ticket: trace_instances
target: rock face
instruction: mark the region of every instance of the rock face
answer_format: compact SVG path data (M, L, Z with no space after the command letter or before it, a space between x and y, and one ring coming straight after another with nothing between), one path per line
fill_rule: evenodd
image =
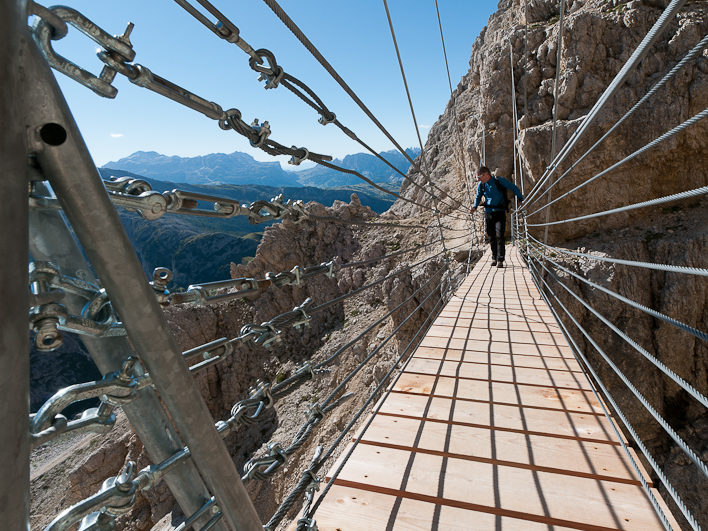
M663 1L567 0L562 43L558 56L559 1L503 0L472 48L469 72L462 78L450 103L431 130L424 152L433 180L450 196L461 198L466 194L461 150L468 163L467 179L481 163L484 139L487 166L499 175L515 180L527 193L543 175L552 158L554 98L557 69L556 153L571 136L669 3ZM708 33L708 2L688 2L590 125L586 133L553 174L554 188L527 201L526 211L530 234L540 241L545 238L542 224L591 214L703 187L708 183L708 120L701 120L621 164L616 164L705 109L708 103L708 52L704 48L601 143L592 146ZM670 323L633 308L561 271L556 281L538 265L545 280L598 345L705 463L708 459L708 412L558 284L562 283L702 394L708 394L706 343ZM617 258L707 268L708 222L704 193L694 198L577 221L550 225L547 243ZM699 330L707 330L708 291L705 277L622 266L554 253L562 266L602 286ZM702 525L708 523L708 508L700 498L708 482L629 390L560 308L562 319L659 464ZM513 101L517 105L521 168L513 161ZM419 215L419 207L398 201L391 210L401 216ZM431 202L417 189L405 182L401 194L426 204ZM566 197L539 211L549 200L568 193ZM422 174L409 173L418 182L423 182ZM599 177L569 193L601 172ZM512 64L515 88L512 94Z

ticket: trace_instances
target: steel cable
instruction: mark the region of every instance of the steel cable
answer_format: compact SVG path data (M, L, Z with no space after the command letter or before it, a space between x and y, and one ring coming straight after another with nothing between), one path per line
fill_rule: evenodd
M436 313L432 312L402 352L394 365L384 377L377 387L353 418L342 431L340 435L330 447L327 452L319 461L316 468L318 470L331 455L344 438L347 433L373 400L376 395L383 387L394 370L405 354L423 330L432 317L437 317ZM332 475L329 482L308 513L309 518L313 516L331 488L339 474L348 460L351 456L356 446L363 436L367 429L373 421L374 416L378 413L384 402L386 397L391 393L396 382L414 356L410 356L404 365L400 370L398 376L374 410L369 420L362 429L359 435L350 448L346 456L341 460L337 469ZM442 299L436 304L436 308L440 303ZM417 346L421 343L423 338L422 337Z
M670 24L673 17L687 0L672 0L641 42L637 47L610 84L593 106L574 133L570 137L544 174L530 192L526 199L531 200L555 171L583 135L607 102L618 90L638 63L646 56L651 46L656 40L661 32Z
M577 217L545 223L527 224L529 227L536 226L540 226L553 225L594 218L603 216L656 205L706 194L708 194L708 186L704 186L696 189L686 191L655 199L609 210ZM708 113L708 109L705 111Z
M561 319L545 292L540 287L539 277L554 299L572 319L569 312L553 292L543 278L539 276L535 266L531 265L531 272L540 293L546 302L573 348L573 353L594 378L594 382L601 389L603 396L599 396L593 385L592 389L608 419L612 419L604 403L604 398L609 402L638 446L656 474L694 530L700 530L700 527L668 479L655 460L602 381L577 344ZM666 529L671 529L664 515L643 475L643 471L638 464L624 441L624 437L617 429L614 422L610 422L620 442L650 498L655 510L665 524Z
M708 467L686 443L680 436L656 410L604 351L594 339L586 332L572 315L568 313L570 318L614 372L635 396L656 421L681 449L686 455L698 468L703 475L708 479ZM558 277L543 264L538 262L549 275L558 283L564 286Z
M312 308L311 312L320 311L339 302L357 294L365 290L382 283L389 279L412 269L444 254L446 251L440 251L434 255L389 274L378 280L335 298L329 301ZM455 248L460 247L465 244L463 243Z
M342 78L301 30L275 0L264 0L265 3L311 54L350 97L392 143L401 154L416 168L415 162L386 129L351 88ZM444 193L444 191L438 188L440 192Z
M627 260L581 253L558 247L549 246L535 240L538 243L550 250L561 253L586 258L597 261L602 261L636 267L639 267L670 272L695 275L708 276L708 269L704 268L698 268L683 266L677 266L669 264L661 264Z
M362 369L385 342L384 342L368 355L347 375L323 401L323 404L327 404L337 396L354 376ZM444 266L433 273L430 278L405 300L398 305L374 325L372 325L363 332L360 335L356 340L363 338L366 334L381 322L413 299L416 295L430 284L437 276L445 271L446 267ZM336 352L316 367L327 365L339 356L343 350L354 344L357 341L351 341ZM441 286L444 280L440 282L423 301L424 302ZM422 302L409 316L409 317L415 312L422 307ZM402 322L407 322L407 318Z
M592 182L640 155L653 148L662 142L685 130L708 116L708 108L707 108L665 133L616 163L570 190L561 195L555 199L545 204L527 215L527 218L546 208Z
M707 35L692 49L658 82L628 111L592 146L580 157L556 180L549 186L547 190L552 188L572 171L576 167L603 142L641 106L663 86L682 68L704 48L708 45L708 35ZM538 195L536 198L530 201L526 206L529 207L540 199Z
M588 337L587 332L580 326L543 278L539 274L535 267L531 263L532 274L541 294L558 322L563 329L565 337L569 340L573 347L573 353L578 355L582 361L584 366L589 370L593 377L595 382L603 392L603 396L610 404L621 420L658 477L694 530L700 530L701 528L676 491L664 472L659 466L632 425L622 411L588 360L582 352L551 303L544 290L540 289L539 278L556 301L584 335ZM638 477L643 480L643 472L639 467L624 442L624 438L621 433L615 432L634 467ZM602 400L597 400L607 416L611 418ZM664 513L656 504L654 508L660 517ZM593 388L593 393L598 396L597 391ZM655 500L652 494L649 500ZM617 430L612 422L613 429Z
M387 2L387 0L383 0L383 2L398 62L408 101L416 133L421 151L420 155L421 167L428 184L432 186L432 179L428 170L425 156L425 152L421 137L419 128L415 114L411 96L406 77L394 29ZM434 198L435 213L441 238L444 238L438 205ZM445 242L443 240L443 248L446 252Z
M562 287L588 310L651 363L705 407L708 408L708 399L696 389L626 334L604 316L598 312L556 277ZM598 285L576 274L562 266L532 247L532 250L547 261L553 264L559 269L571 275L589 285L632 306L693 334L703 340L708 340L708 336L704 333L676 320L648 308Z

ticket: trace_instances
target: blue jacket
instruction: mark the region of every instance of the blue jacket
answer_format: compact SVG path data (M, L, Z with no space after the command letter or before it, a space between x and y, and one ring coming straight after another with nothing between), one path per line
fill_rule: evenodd
M504 211L504 195L495 184L494 179L500 186L512 191L522 202L523 198L519 188L505 178L493 176L486 184L480 182L477 187L476 195L473 207L477 208L480 204L483 195L486 199L485 206L486 211Z

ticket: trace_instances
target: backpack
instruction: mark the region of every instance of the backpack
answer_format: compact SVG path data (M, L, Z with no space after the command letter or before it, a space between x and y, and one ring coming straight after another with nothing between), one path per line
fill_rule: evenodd
M496 176L492 176L491 180L494 184L503 197L503 207L504 211L509 211L509 205L510 201L508 197L508 189L505 187L500 185L498 181Z

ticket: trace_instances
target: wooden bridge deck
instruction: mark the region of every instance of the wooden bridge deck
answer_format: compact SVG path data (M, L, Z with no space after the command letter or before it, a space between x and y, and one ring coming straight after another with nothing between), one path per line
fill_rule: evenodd
M662 529L636 474L545 302L541 297L514 248L510 248L506 269L490 268L488 257L483 257L436 320L378 412L315 515L319 530L349 530L510 529L518 530L555 529Z

